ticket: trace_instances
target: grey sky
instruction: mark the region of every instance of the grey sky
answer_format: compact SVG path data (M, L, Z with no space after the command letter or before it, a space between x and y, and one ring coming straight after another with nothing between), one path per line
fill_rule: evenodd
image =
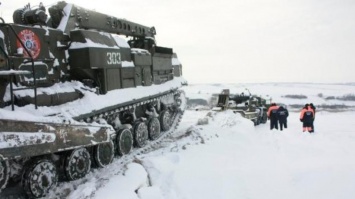
M73 3L89 9L92 9L149 26L155 26L157 30L157 43L162 46L173 47L183 65L183 75L191 83L223 83L258 82L355 82L355 38L355 1L351 0L202 0L198 1L188 0L105 0L95 1L67 0L68 3ZM12 22L12 13L14 9L23 7L28 1L5 1L1 3L0 10L2 17L8 22ZM42 1L46 6L57 1ZM31 6L38 5L40 1L31 1Z

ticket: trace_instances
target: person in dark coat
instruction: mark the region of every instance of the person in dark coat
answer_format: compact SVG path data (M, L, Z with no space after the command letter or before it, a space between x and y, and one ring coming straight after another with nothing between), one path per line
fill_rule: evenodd
M314 126L314 122L316 111L316 107L312 104L314 103L310 103L310 106L314 113L314 118L312 124L312 132L314 132L315 131Z
M314 116L314 112L309 105L310 104L306 104L304 108L301 111L300 116L300 120L303 124L303 132L308 131L310 133L314 132L313 131L312 127L313 125Z
M270 118L270 130L274 129L272 128L278 129L278 122L277 115L277 111L279 107L275 104L277 103L272 103L268 110L267 114L268 118L269 120Z
M280 129L282 132L284 126L285 129L286 127L287 129L287 118L289 114L287 109L282 106L280 106L277 111L277 117L280 125Z

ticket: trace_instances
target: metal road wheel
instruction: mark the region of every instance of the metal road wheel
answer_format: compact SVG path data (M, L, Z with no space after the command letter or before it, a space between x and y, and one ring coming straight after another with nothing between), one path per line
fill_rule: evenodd
M136 146L139 147L143 147L146 143L148 139L148 128L145 122L139 122L134 125L134 141Z
M149 139L154 140L159 137L161 131L160 130L160 123L158 118L154 117L155 118L151 118L148 123L148 127Z
M68 180L75 180L84 177L89 171L91 167L91 163L90 154L86 148L80 148L72 151L66 156L64 169L65 167L65 173Z
M260 123L260 121L258 117L256 120L256 125L259 125Z
M5 188L8 182L9 176L10 173L8 172L10 171L9 168L9 164L7 160L3 160L3 158L4 157L0 156L0 193L2 189Z
M117 152L119 155L123 155L127 154L132 150L133 146L133 137L132 133L130 129L121 129L117 134L116 138Z
M265 124L267 121L267 113L265 112L263 112L262 119L261 123Z
M171 115L169 111L170 110L165 110L160 113L160 118L159 118L161 126L161 130L164 131L166 131L170 129L171 123Z
M44 197L48 192L51 188L55 187L58 181L57 169L53 162L47 159L38 159L32 161L28 164L26 166L24 173L22 177L22 185L27 195L31 198L37 198Z
M114 157L114 145L112 141L109 141L111 142L101 144L94 146L93 151L94 161L96 166L100 167L104 167L111 163Z

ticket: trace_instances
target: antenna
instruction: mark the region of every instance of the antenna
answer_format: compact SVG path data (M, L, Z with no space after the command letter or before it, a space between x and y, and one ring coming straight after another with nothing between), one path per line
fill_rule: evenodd
M247 90L249 94L251 97L251 94L248 88L245 88L246 92Z

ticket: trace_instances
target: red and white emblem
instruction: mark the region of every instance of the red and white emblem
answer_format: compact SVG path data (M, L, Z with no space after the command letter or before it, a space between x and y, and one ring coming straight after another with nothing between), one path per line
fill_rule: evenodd
M40 41L37 35L32 31L28 29L25 29L18 33L18 35L20 39L27 49L31 54L34 59L35 59L39 56L41 47ZM23 48L20 42L18 40L17 43L17 48ZM26 50L23 50L24 55L25 57L29 57L28 52L27 54Z

